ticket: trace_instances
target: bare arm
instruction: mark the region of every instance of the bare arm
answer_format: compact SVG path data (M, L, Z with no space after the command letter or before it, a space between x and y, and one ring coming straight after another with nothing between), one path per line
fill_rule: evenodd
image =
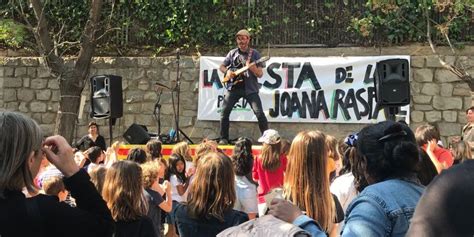
M255 76L259 78L263 76L263 72L262 67L261 67L254 65L249 68L249 69Z
M436 148L437 144L438 143L434 140L432 140L428 142L426 149L427 154L434 165L438 173L439 174L446 166L442 163L439 162L434 153L434 149Z
M225 64L221 64L219 68L220 71L224 73L227 71L227 67L225 66L223 65Z
M184 183L186 184L179 184L175 187L177 187L178 194L181 196L184 195L188 187L188 182Z
M159 206L162 210L166 212L170 212L172 209L172 205L171 190L171 186L169 182L168 181L164 181L163 185L165 186L166 194L166 200L163 202L159 204Z
M330 237L338 237L339 235L339 225L338 223L334 223L331 229L331 232L329 234Z

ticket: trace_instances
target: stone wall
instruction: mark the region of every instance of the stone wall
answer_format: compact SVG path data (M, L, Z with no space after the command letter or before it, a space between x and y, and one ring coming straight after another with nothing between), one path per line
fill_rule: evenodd
M411 55L411 92L412 96L411 113L411 127L415 128L423 122L437 122L444 140L451 136L459 135L462 125L466 122L464 110L472 105L471 91L467 85L443 67L432 53L429 47L416 45L404 47L376 48L272 49L271 56L342 56L401 55ZM153 114L157 93L153 83L158 82L171 86L176 85L177 71L177 64L174 57L98 57L93 59L90 75L111 74L122 76L124 116L118 120L113 129L113 138L120 138L127 128L133 123L146 125L152 133L158 130ZM29 115L39 123L46 133L51 134L54 129L59 97L59 82L53 78L41 58L31 57L0 57L0 108L22 112ZM197 121L198 80L199 76L199 57L187 56L181 58L179 77L181 81L180 120L180 128L196 142L205 137L218 138L219 123L212 121ZM270 123L270 127L277 129L284 136L291 139L298 131L306 129L318 129L338 137L342 137L365 126L360 124ZM470 74L474 76L474 46L467 46L454 57L448 48L438 48L445 60L452 63L462 61ZM173 114L171 92L164 90L161 97L161 131L166 134L172 126ZM230 137L247 136L257 139L259 135L257 122L231 122ZM88 82L82 94L88 99L77 125L76 138L87 133L87 123L92 120L88 117L90 108L89 103L90 91ZM101 133L108 139L109 133L107 120L98 120ZM224 52L206 55L223 56Z

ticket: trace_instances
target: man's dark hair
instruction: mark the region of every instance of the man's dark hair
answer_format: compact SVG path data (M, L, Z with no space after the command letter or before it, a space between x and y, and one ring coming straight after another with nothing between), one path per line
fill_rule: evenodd
M93 163L96 163L98 158L99 158L102 152L102 150L101 148L97 146L93 146L86 151L88 159Z

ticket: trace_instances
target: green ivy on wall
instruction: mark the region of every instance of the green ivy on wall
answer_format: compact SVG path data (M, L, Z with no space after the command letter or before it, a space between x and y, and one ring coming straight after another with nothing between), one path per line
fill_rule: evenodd
M330 0L296 0L292 1L282 0L193 0L165 0L159 1L139 0L104 1L102 16L103 21L101 34L108 32L100 40L98 46L99 52L111 51L150 50L158 53L178 47L195 48L229 47L235 44L233 36L238 29L245 28L249 29L256 40L254 42L264 47L268 44L277 45L325 45L331 47L343 45L356 45L363 46L397 44L412 42L426 42L426 24L424 9L428 12L434 28L433 32L434 40L439 43L444 43L444 33L448 34L452 41L473 41L474 23L473 7L474 0L443 1L425 0ZM50 22L51 35L55 42L69 42L59 45L58 49L73 53L78 51L77 45L88 16L90 0L45 0L46 16ZM28 20L34 23L32 10L26 1L0 0L0 15L2 19L0 26L0 46L12 48L29 48L34 40L31 34L24 30Z

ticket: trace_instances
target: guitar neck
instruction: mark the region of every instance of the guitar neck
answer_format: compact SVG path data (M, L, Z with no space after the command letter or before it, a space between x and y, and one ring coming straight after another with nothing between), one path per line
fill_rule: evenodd
M238 75L246 71L252 66L256 64L257 63L253 62L248 65L235 71L234 70L235 75Z

